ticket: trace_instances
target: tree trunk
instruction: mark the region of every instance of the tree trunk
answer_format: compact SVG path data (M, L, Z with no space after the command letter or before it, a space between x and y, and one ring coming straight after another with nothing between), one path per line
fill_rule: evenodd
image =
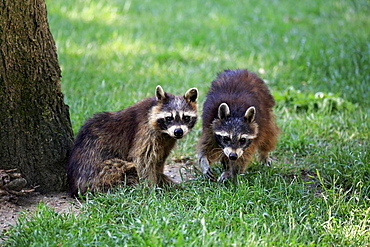
M48 25L45 0L1 0L0 5L0 140L0 169L7 169L18 168L28 183L27 187L38 186L38 191L43 192L66 190L66 171L65 166L68 153L72 146L73 138L68 106L64 102L60 84L61 72L58 62L55 44Z

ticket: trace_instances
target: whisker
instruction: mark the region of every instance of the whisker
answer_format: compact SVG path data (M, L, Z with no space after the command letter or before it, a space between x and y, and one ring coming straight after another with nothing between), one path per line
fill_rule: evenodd
M218 161L223 153L223 150L221 148L217 148L216 148L214 153L213 151L213 153L210 157L212 160L217 154L218 158L217 159Z
M221 152L220 151L218 158L216 159L220 161L222 157L222 155L225 153Z

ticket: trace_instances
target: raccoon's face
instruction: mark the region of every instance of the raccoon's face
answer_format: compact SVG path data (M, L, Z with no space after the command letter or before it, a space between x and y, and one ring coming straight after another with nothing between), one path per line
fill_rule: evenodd
M156 92L156 97L158 105L154 109L152 113L155 116L151 116L151 124L157 129L163 133L167 134L173 138L180 139L186 135L194 126L197 120L197 107L196 102L198 95L198 90L195 88L190 89L186 92L184 96L176 95L172 95L168 93L165 93L161 87L157 85Z
M254 122L255 113L255 109L253 106L248 109L243 117L239 118L235 117L230 117L230 109L226 103L223 103L219 106L218 113L219 118L213 122L213 130L217 144L222 148L225 155L231 160L236 160L243 155L244 151L250 146L253 141L257 136L258 132L258 125Z

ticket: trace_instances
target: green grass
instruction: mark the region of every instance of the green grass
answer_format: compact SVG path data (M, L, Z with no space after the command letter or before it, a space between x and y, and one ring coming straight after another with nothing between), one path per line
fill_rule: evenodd
M275 163L270 169L253 163L249 172L241 178L238 186L210 183L201 177L184 185L183 189L163 190L139 186L114 193L89 198L79 214L58 214L42 204L33 216L21 219L14 228L3 234L10 246L284 246L370 246L370 159L369 155L370 59L370 34L369 2L365 0L259 1L207 1L171 1L167 0L121 1L114 0L62 1L47 1L50 26L57 45L59 58L63 73L62 86L66 102L70 107L73 128L76 133L85 120L95 112L119 110L145 97L152 96L156 85L161 84L166 91L183 94L188 88L196 86L200 91L199 110L211 82L222 69L247 68L258 73L268 84L277 102L275 110L278 124L282 131L277 149L272 153ZM172 153L173 157L187 156L195 164L195 145L200 133L200 121L185 140L180 141Z
M290 245L313 246L344 245L361 246L369 242L369 223L370 218L369 204L360 198L366 194L359 185L356 189L356 195L350 195L332 184L333 189L324 188L320 194L312 193L297 179L289 180L268 170L264 170L247 175L247 179L241 181L238 187L199 181L186 184L185 189L160 190L141 186L131 189L123 189L113 194L106 194L87 199L79 215L71 214L59 214L41 204L31 220L21 219L12 234L10 243L16 246L40 246L114 246L284 246Z

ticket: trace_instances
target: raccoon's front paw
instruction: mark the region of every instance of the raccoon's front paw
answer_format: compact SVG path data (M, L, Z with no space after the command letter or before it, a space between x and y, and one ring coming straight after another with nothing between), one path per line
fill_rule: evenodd
M215 177L214 173L211 167L209 166L208 168L204 169L202 169L202 171L205 177L212 181L215 181L216 180Z
M199 163L203 174L204 176L212 181L216 181L215 176L213 171L209 164L209 163L206 157L202 156L201 157L199 160Z
M163 187L175 185L176 183L167 176L168 175L162 174L157 174L158 178L156 179L158 179L157 183L159 187Z
M230 172L223 172L219 178L218 177L217 182L222 183L223 183L231 177L231 176Z

